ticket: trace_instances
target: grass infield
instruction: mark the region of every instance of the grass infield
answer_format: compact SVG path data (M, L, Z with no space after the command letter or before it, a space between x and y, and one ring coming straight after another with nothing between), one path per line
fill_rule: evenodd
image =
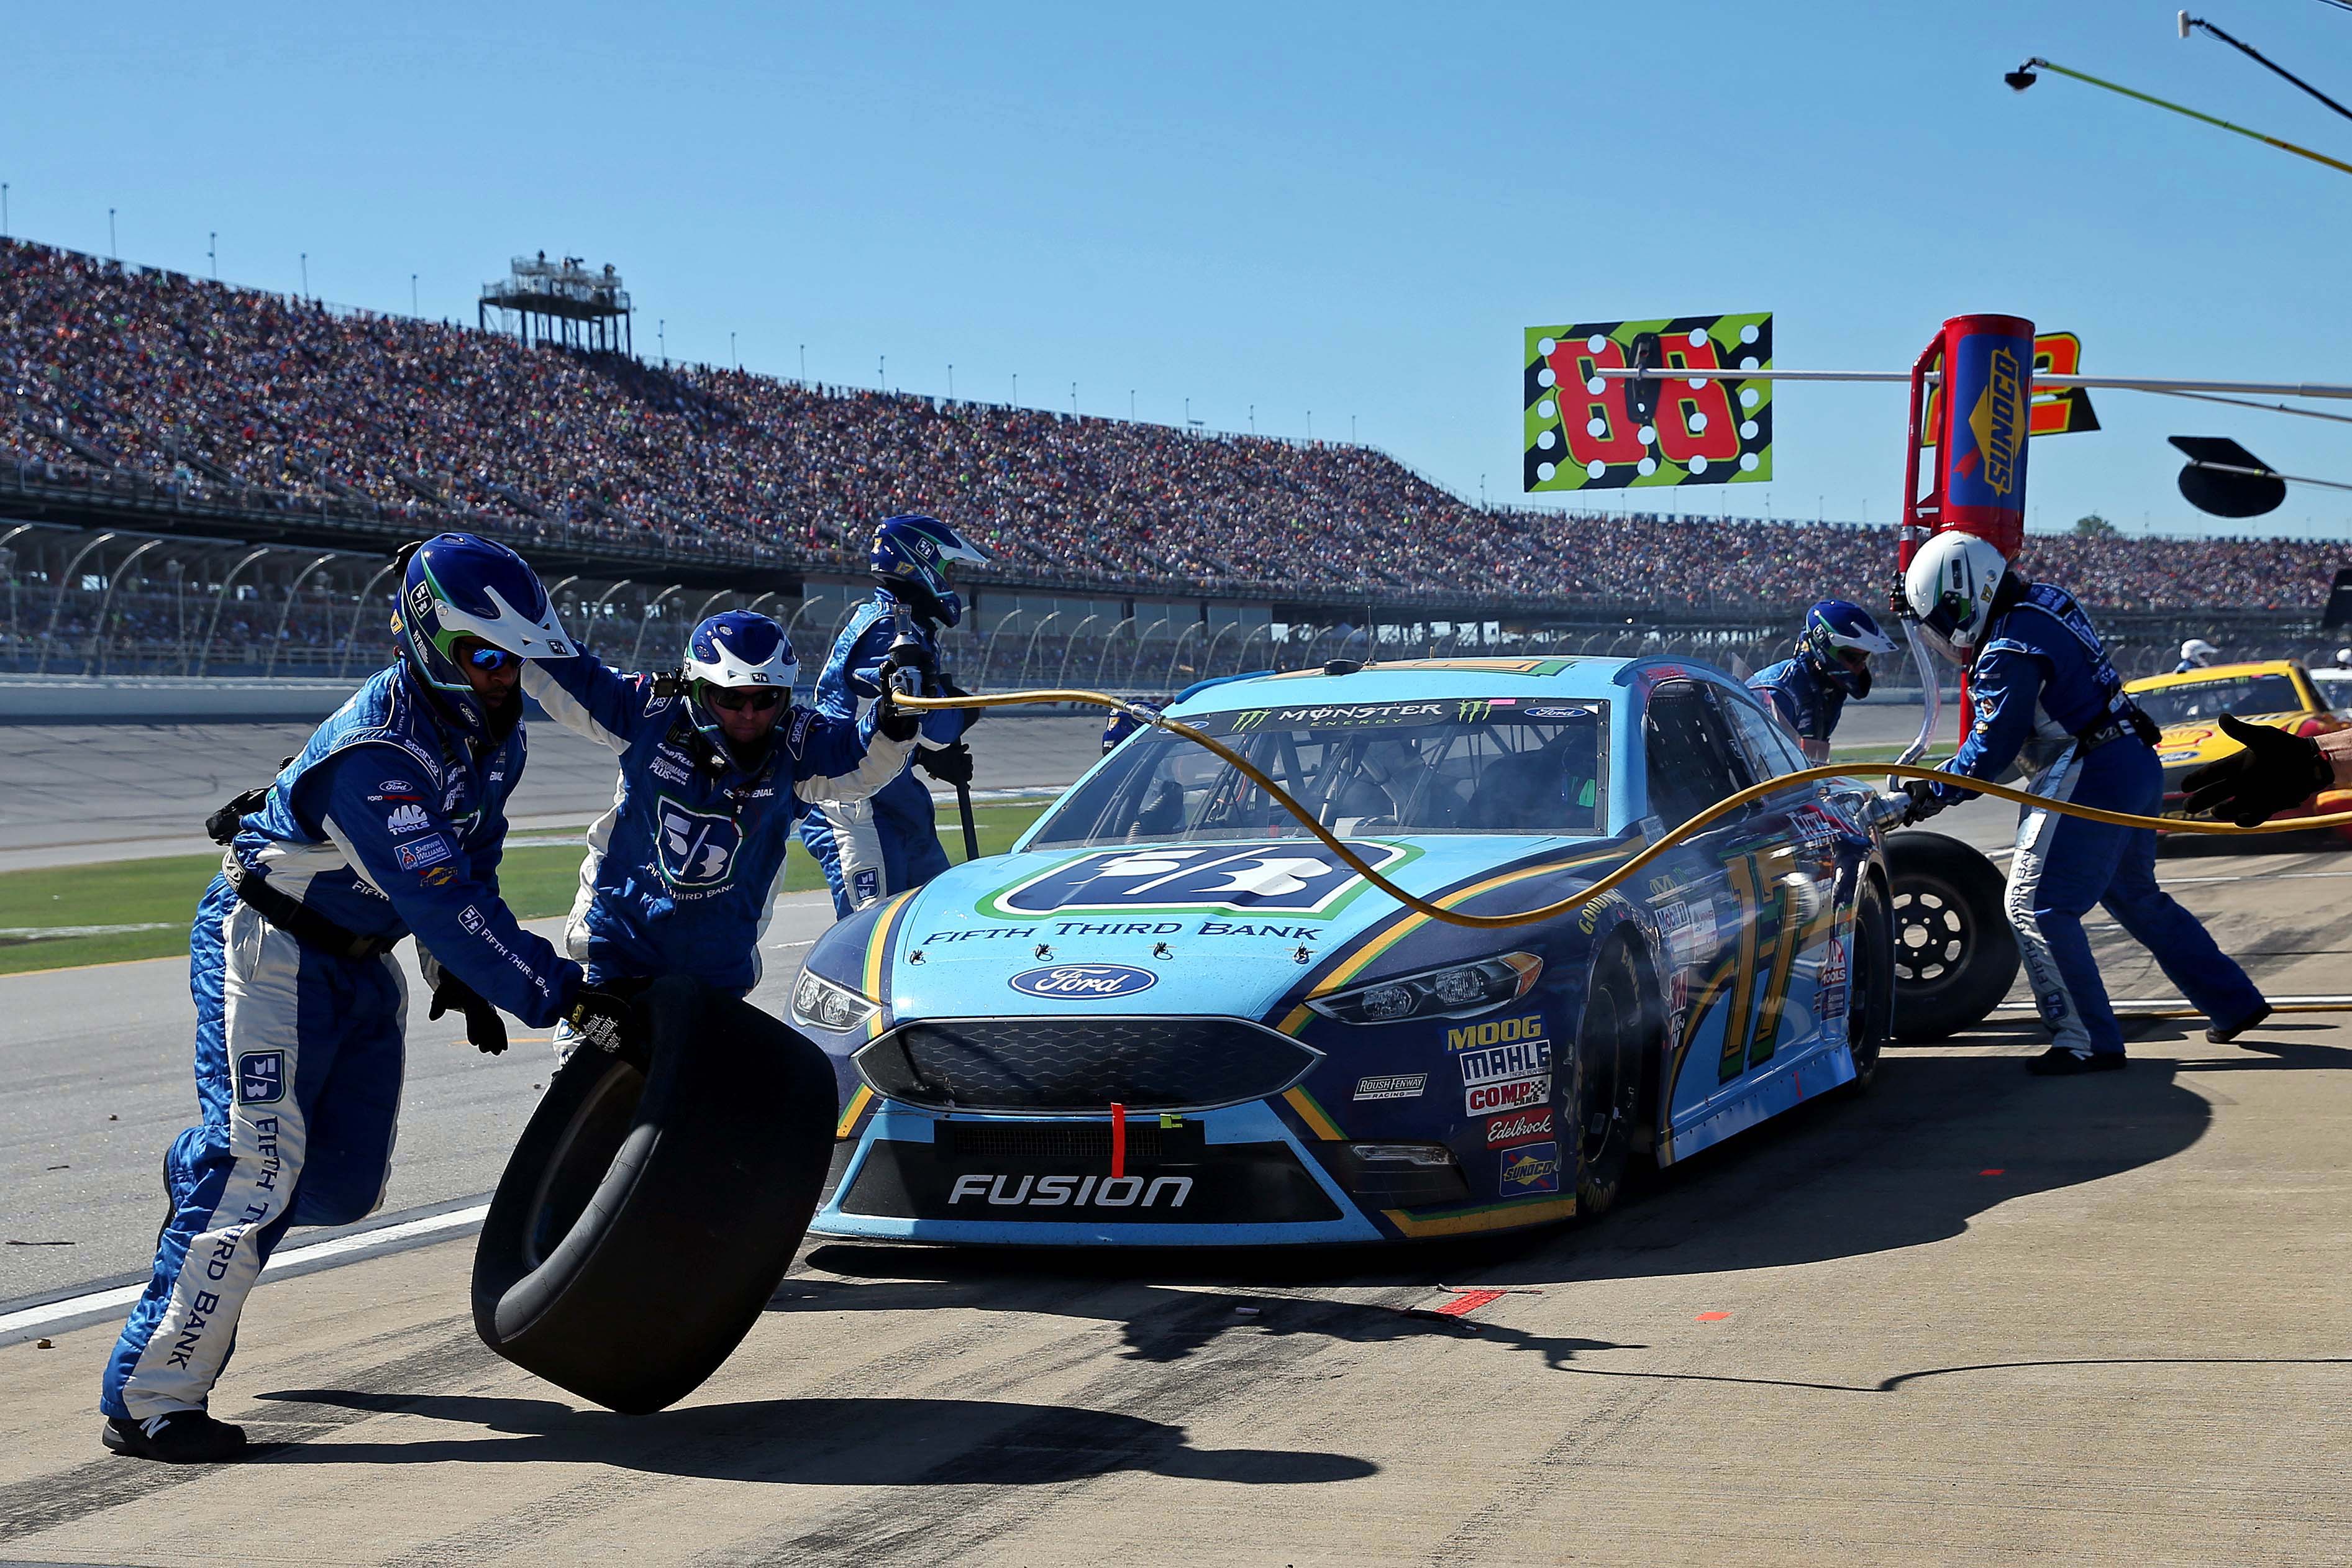
M205 855L100 863L0 873L0 974L85 964L185 954L193 910L219 865L218 856ZM499 877L503 897L520 919L561 915L572 905L583 851L578 843L547 845L557 830L536 829L515 836L531 842L509 845L502 859ZM982 855L1001 854L1045 807L1041 802L975 805L974 814ZM824 886L819 868L795 838L788 853L784 891L813 890ZM940 838L953 861L964 859L961 826L951 810L940 816Z

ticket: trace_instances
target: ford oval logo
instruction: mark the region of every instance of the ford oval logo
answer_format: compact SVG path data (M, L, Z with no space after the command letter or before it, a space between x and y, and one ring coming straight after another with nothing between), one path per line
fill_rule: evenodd
M1012 976L1007 982L1013 989L1029 995L1050 999L1087 999L1118 997L1139 993L1156 984L1158 976L1152 972L1123 965L1108 964L1065 964L1030 970Z

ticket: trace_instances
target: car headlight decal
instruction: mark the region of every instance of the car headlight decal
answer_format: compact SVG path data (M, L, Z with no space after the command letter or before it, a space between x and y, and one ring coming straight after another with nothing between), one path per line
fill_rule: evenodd
M1379 1024L1416 1018L1472 1016L1504 1005L1526 994L1540 977L1544 961L1535 954L1516 952L1393 977L1307 1000L1307 1006L1325 1016L1350 1024Z
M795 984L791 1011L794 1021L832 1033L846 1032L861 1026L877 1013L877 1004L852 990L804 969Z

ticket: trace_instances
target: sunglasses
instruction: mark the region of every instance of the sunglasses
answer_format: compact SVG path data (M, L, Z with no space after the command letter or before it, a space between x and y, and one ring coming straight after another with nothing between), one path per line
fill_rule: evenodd
M704 700L714 708L729 711L764 711L776 708L783 701L785 694L778 689L705 689Z

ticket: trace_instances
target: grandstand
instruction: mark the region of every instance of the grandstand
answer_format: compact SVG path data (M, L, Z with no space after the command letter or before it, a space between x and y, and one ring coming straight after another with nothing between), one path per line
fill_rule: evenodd
M1623 637L1625 626L1745 641L1779 635L1796 607L1826 592L1876 601L1893 551L1886 529L1478 508L1370 447L1190 432L1163 426L797 383L705 365L672 365L247 289L22 241L0 243L0 516L8 604L0 661L16 668L265 669L366 664L381 652L382 566L398 540L456 526L506 539L538 563L603 639L623 625L628 643L703 603L761 601L815 641L861 578L865 531L892 511L931 510L977 532L999 555L975 580L971 636L1031 671L1118 668L1147 687L1163 641L1171 677L1228 659L1265 663L1375 626L1382 648ZM2157 647L2178 622L2233 647L2303 635L2343 557L2334 546L2279 540L2036 539L2024 564L2071 585L2133 641Z

